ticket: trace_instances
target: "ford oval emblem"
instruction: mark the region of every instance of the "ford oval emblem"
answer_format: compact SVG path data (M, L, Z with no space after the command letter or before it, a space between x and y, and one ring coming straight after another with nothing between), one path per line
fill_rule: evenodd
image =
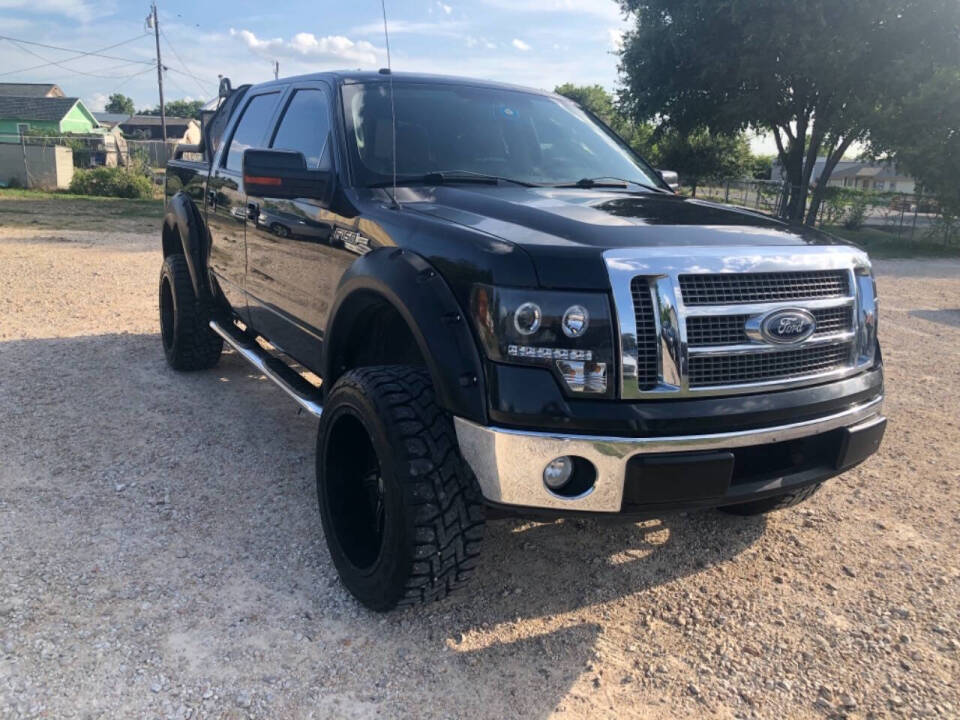
M763 338L772 343L785 344L802 342L811 336L816 330L816 319L809 311L801 309L783 309L768 314L760 321L760 330Z

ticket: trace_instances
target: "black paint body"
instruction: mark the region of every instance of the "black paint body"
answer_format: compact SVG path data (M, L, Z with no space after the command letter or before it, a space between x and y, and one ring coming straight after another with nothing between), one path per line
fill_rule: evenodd
M626 436L673 435L730 431L793 422L836 412L882 394L882 366L853 378L803 389L694 400L591 400L571 397L548 370L491 363L485 359L467 317L471 289L478 283L508 287L611 292L602 252L615 248L710 246L783 245L838 244L837 240L813 229L788 225L761 214L668 194L622 189L530 188L507 184L452 184L401 186L396 191L355 187L346 151L344 114L339 89L344 83L388 83L383 74L359 73L321 73L254 86L228 101L231 110L218 151L204 163L175 160L168 163L165 244L175 228L186 246L195 287L323 379L327 389L344 369L340 349L368 329L357 324L366 301L387 299L406 323L435 382L441 404L451 413L480 423L526 429ZM259 146L267 148L295 92L307 89L321 89L329 100L331 189L327 199L280 199L246 194L241 173L224 166L223 150L248 103L262 95L275 95L276 103ZM461 79L395 75L395 81L494 85Z

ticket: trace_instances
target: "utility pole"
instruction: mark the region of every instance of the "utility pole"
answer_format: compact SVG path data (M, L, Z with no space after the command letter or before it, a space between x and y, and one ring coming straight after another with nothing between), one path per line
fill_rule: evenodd
M274 64L274 72L275 80L277 80L279 75L279 61L275 59Z
M167 135L166 128L162 73L163 67L161 57L159 38L159 28L156 2L151 4L151 14L148 18L148 25L152 26L155 32L156 51L157 59L157 68L159 95L162 136L164 143L164 157L166 157L166 143Z
M25 134L22 129L20 132L20 139L25 178L25 184L27 189L31 188L30 176L25 141Z

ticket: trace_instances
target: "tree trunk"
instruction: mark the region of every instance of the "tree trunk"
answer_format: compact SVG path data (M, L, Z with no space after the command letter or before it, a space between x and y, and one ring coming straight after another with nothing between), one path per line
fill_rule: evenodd
M815 225L816 219L821 205L826 192L827 184L832 173L836 166L852 143L854 138L852 136L842 140L828 155L825 165L813 194L810 207L805 220L805 224L811 227Z

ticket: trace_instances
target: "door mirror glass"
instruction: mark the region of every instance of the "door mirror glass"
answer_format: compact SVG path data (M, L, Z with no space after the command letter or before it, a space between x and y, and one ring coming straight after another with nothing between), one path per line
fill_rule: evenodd
M243 155L243 178L246 194L263 197L293 199L304 198L323 200L327 199L332 183L332 172L328 170L309 170L303 153L294 151L270 149L246 149Z

